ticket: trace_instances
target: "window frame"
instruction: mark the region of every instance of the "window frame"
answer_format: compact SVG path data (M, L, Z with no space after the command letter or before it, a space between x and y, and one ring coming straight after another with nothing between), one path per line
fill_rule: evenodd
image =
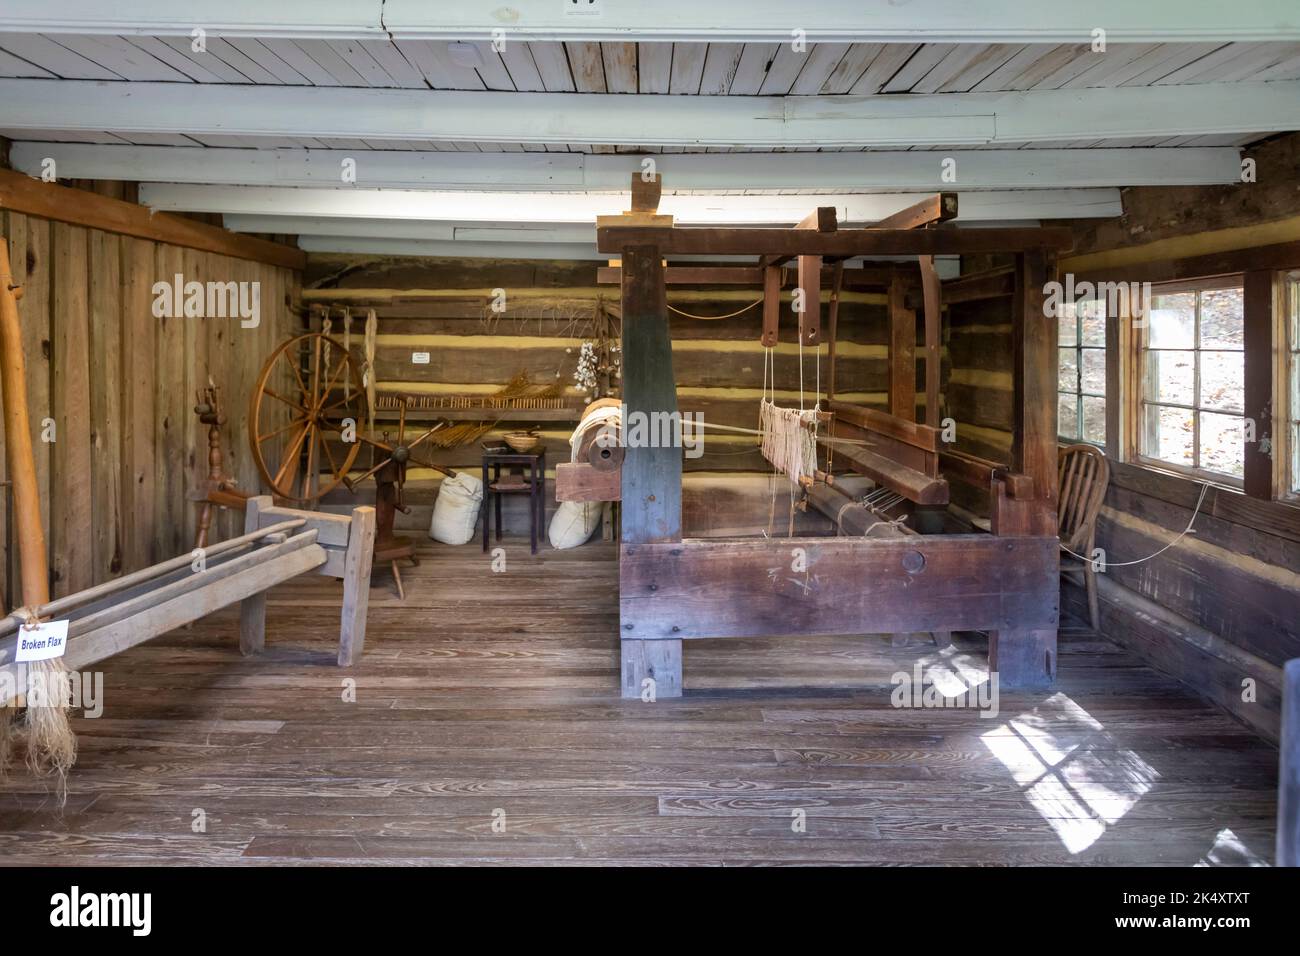
M1148 315L1143 314L1133 324L1133 339L1130 354L1133 358L1133 405L1132 462L1144 467L1165 471L1241 491L1245 488L1244 472L1240 477L1212 470L1195 464L1190 466L1153 457L1145 453L1147 436L1146 413L1149 406L1176 408L1191 412L1193 425L1192 448L1194 461L1200 460L1200 415L1205 412L1233 416L1245 421L1248 416L1244 407L1239 413L1200 406L1201 353L1205 351L1236 351L1219 349L1203 349L1200 344L1201 318L1200 292L1232 288L1240 289L1243 297L1243 345L1241 350L1244 376L1247 352L1245 340L1245 290L1246 278L1244 273L1229 273L1221 275L1151 284L1151 298L1162 295L1192 292L1197 293L1195 309L1192 345L1190 349L1172 349L1168 351L1189 351L1193 353L1192 403L1188 405L1148 400L1147 395L1147 363L1151 325ZM1149 310L1151 303L1147 302L1142 305Z
M1057 433L1058 443L1085 443L1106 451L1111 447L1111 417L1109 413L1110 398L1108 394L1112 381L1109 331L1111 320L1104 300L1079 299L1073 302L1062 302L1060 307L1074 310L1075 336L1074 345L1061 345L1058 340L1058 371L1057 394L1058 400ZM1102 353L1104 382L1102 394L1084 391L1083 381L1084 373L1083 353L1086 349ZM1084 437L1084 398L1096 398L1102 400L1102 419L1103 437L1100 442ZM1083 339L1083 323L1085 310L1080 306L1089 306L1097 309L1100 315L1103 331L1101 345L1085 345ZM1060 352L1069 348L1075 352L1075 389L1069 392L1061 390L1059 377L1060 369ZM1077 435L1068 436L1061 433L1059 405L1067 395L1073 397L1076 411ZM1060 322L1059 312L1055 319Z
M1274 388L1277 424L1281 425L1280 435L1275 435L1274 450L1281 465L1275 473L1278 483L1277 500L1292 504L1300 503L1300 269L1279 270L1277 277L1280 293L1274 300L1280 304L1280 320L1275 324L1279 345L1279 366Z

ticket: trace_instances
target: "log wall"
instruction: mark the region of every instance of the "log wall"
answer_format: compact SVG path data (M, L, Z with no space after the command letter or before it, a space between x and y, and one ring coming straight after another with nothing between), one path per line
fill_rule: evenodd
M1224 707L1269 740L1278 739L1281 665L1300 654L1300 506L1215 486L1207 495L1192 535L1150 560L1124 565L1160 551L1188 525L1201 488L1197 481L1112 459L1112 479L1099 520L1097 546L1105 550L1110 569L1101 578L1102 627L1105 633ZM1258 182L1219 187L1137 188L1124 190L1125 216L1115 221L1078 223L1075 253L1060 262L1060 273L1089 271L1095 279L1113 268L1126 280L1150 269L1156 274L1181 258L1255 248L1293 239L1300 226L1300 177L1294 159L1300 152L1300 136L1292 134L1247 150L1258 162ZM1008 320L1007 299L957 305L948 311L952 372L945 381L945 393L957 424L958 447L997 460L1005 460L1012 423L1010 357L1001 334ZM1071 584L1064 586L1063 605L1087 619L1082 590ZM996 264L970 262L968 270Z
M365 259L312 254L309 259L305 286L339 291L339 303L353 301L358 290L388 290L387 301L374 301L379 323L375 366L381 390L427 393L491 393L522 372L535 384L561 384L575 405L585 401L572 382L582 342L590 337L595 313L602 303L618 314L619 286L596 284L596 263ZM730 318L704 321L669 311L678 404L683 413L701 412L707 422L756 429L764 378L760 307L754 306ZM686 534L765 529L772 497L764 475L771 472L751 435L710 431L701 456L684 461ZM885 410L888 399L888 321L884 294L855 292L843 294L839 314L837 396ZM761 299L762 289L734 286L709 290L670 286L669 305L694 315L725 316ZM800 394L800 354L788 297L783 306L774 373L778 401L798 406ZM398 522L409 528L428 527L428 512L441 479L435 472L413 468L408 475L408 499L415 511ZM537 422L548 452L548 476L557 461L568 461L571 422ZM449 467L477 469L482 452L479 441L434 453L435 462ZM819 378L815 351L804 349L802 386L806 404L814 402ZM488 305L494 288L506 289L506 312L494 314ZM485 441L529 423L508 421L487 434ZM355 303L353 335L359 335L366 304ZM830 368L822 345L820 383L825 389ZM788 518L788 496L781 488L776 512ZM413 354L427 351L428 364L415 364ZM342 322L336 309L332 322L336 332ZM697 503L691 489L709 498ZM336 493L334 504L351 499ZM923 406L923 379L917 393Z
M228 470L246 489L259 487L246 436L248 393L265 356L296 324L286 302L299 281L294 271L5 211L0 213L0 233L8 240L14 271L25 290L19 306L28 376L27 386L43 519L47 532L53 595L62 595L181 553L192 546L198 511L186 496L207 471L207 432L193 412L196 390L211 378L221 388L229 422L224 433ZM257 328L241 328L238 318L154 318L152 286L180 273L188 280L261 282L261 322ZM213 525L221 538L243 524L226 516ZM41 441L43 420L52 420L54 441Z

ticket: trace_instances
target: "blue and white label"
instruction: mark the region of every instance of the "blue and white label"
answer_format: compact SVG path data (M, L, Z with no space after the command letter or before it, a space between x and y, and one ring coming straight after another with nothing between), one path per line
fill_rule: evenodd
M69 622L65 620L42 623L33 628L20 626L17 633L16 662L26 662L52 659L64 657L67 645Z

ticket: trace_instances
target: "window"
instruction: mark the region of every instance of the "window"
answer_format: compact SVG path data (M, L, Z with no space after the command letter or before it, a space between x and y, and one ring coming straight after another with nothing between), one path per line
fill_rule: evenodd
M1287 315L1287 356L1288 402L1285 420L1288 424L1287 439L1289 450L1288 488L1291 495L1300 495L1300 272L1293 272L1286 276L1285 283Z
M1141 355L1141 383L1137 449L1139 457L1160 465L1233 484L1241 483L1244 472L1244 328L1243 291L1239 277L1157 287L1152 292L1147 323L1140 331Z
M1059 333L1058 434L1062 439L1072 442L1084 441L1100 445L1106 443L1106 408L1105 403L1106 367L1105 300L1081 300L1061 303L1058 312Z

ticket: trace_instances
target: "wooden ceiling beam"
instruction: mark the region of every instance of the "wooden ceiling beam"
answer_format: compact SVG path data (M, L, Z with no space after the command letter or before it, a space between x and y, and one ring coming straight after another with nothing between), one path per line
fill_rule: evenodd
M306 265L306 255L301 249L236 233L177 215L153 212L146 207L81 190L43 182L10 170L0 170L0 209L101 230L301 271Z
M658 246L661 253L683 255L767 255L782 256L817 255L846 257L890 255L948 255L1022 251L1028 249L1059 251L1071 249L1074 239L1071 229L1059 227L922 230L866 229L820 233L808 230L769 228L680 227L665 229L605 226L597 229L597 248L603 254L619 254L628 245L649 244Z

